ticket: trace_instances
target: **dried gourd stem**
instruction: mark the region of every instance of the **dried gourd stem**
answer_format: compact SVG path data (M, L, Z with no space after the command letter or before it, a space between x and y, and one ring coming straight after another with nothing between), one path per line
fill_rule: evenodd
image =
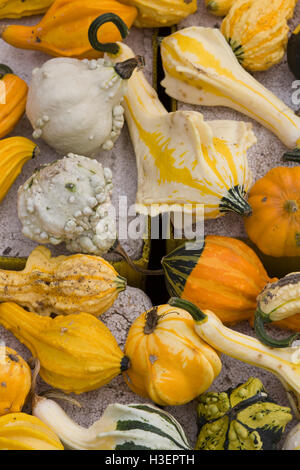
M136 271L145 275L154 276L160 276L164 275L164 273L163 269L157 270L150 270L142 268L133 262L129 256L120 244L121 243L117 240L111 251L116 254L120 255L128 264L130 267Z
M120 49L119 45L116 43L101 43L97 38L99 28L103 25L110 22L116 25L123 39L125 39L129 32L128 28L124 21L117 15L112 13L108 13L100 16L94 20L90 26L88 33L89 40L92 47L96 50L105 53L118 54Z
M144 330L144 334L147 335L152 334L155 330L158 324L158 322L167 316L171 314L177 314L179 313L174 310L164 313L166 314L158 315L158 307L154 307L146 313L146 320Z

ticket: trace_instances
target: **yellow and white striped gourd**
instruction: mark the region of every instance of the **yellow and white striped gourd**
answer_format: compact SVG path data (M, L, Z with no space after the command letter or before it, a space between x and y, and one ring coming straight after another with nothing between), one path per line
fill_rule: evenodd
M231 121L217 121L205 122L201 113L190 111L177 111L169 114L159 100L155 90L149 85L142 71L136 71L128 82L128 88L123 105L125 109L125 115L137 159L138 177L137 207L148 208L152 205L165 205L157 211L172 211L172 205L204 204L205 218L217 218L230 210L245 215L250 213L251 209L246 200L245 196L251 185L252 176L248 166L247 149L257 142L250 123ZM120 44L120 53L113 59L117 61L129 59L135 55L126 44Z
M53 430L60 438L66 449L75 450L186 450L190 449L185 433L179 423L168 413L148 404L131 404L127 405L117 404L109 405L100 419L87 429L75 423L55 401L42 397L35 397L33 404L33 414Z
M263 71L268 69L281 61L284 56L288 39L289 27L287 22L288 18L292 17L297 0L237 0L234 4L225 18L221 26L221 31L231 46L242 66L250 71Z
M200 27L191 27L179 31L162 40L161 47L165 77L162 84L166 89L167 94L180 101L187 103L204 106L225 106L236 110L254 119L274 133L289 149L300 147L300 118L278 98L263 86L240 65L234 53L219 29Z

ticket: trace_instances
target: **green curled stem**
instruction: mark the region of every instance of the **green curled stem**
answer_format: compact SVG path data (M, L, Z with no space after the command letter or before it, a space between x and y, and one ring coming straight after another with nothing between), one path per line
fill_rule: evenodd
M207 315L200 310L196 305L184 299L175 297L173 297L169 299L168 304L175 307L180 308L187 311L192 317L196 323L201 322L207 319Z
M254 326L255 332L259 340L264 344L269 347L274 348L286 348L291 346L292 342L296 340L299 336L299 334L294 334L284 339L278 340L273 338L268 335L265 329L265 325L273 322L261 312L258 308L255 314Z
M4 64L0 64L0 79L2 79L5 75L9 74L13 74L13 72L11 68Z
M94 20L90 26L88 33L89 40L92 47L96 50L105 53L115 54L115 55L119 53L119 45L116 43L101 43L98 39L98 31L101 26L107 23L112 23L116 25L122 37L122 40L126 38L129 32L128 28L124 21L117 15L113 13L107 13L100 16Z

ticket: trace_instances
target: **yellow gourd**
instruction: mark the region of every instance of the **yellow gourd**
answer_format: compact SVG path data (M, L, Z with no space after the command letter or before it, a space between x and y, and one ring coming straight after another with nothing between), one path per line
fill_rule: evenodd
M300 414L300 347L298 346L276 349L264 345L256 338L241 333L224 326L219 318L212 312L208 310L201 311L193 304L182 299L172 298L169 302L173 307L185 309L193 318L195 322L194 328L200 338L216 350L222 353L241 361L267 370L277 376L286 390L291 405L299 420Z
M15 302L37 313L47 316L52 313L59 314L73 314L82 311L98 316L109 309L113 304L120 292L126 288L126 280L120 276L110 264L101 257L79 254L68 256L51 257L51 253L48 248L40 246L34 249L30 255L23 271L0 270L0 301L6 301Z
M96 389L108 383L120 373L128 368L129 362L122 352L110 331L102 322L93 316L85 313L80 313L67 316L58 316L53 319L49 317L44 317L24 310L14 303L1 303L0 308L0 324L13 333L31 352L40 362L40 375L44 381L55 388L59 388L67 393L81 393Z
M288 38L289 28L287 22L288 18L292 17L297 0L237 0L232 7L222 23L221 30L226 39L231 46L237 58L243 67L250 71L263 71L268 69L281 61L285 53Z
M52 430L39 419L37 417L22 413L13 413L0 417L0 450L64 450L64 449L59 439Z
M122 4L115 0L55 0L52 5L39 23L33 26L28 26L17 24L0 26L0 37L5 41L15 47L23 49L38 50L55 57L72 57L82 59L96 59L103 56L101 52L94 50L90 44L88 36L88 31L91 24L96 18L103 14L114 13L120 16L126 24L129 29L138 14L136 8ZM101 39L103 43L108 43L117 41L122 39L121 35L118 30L110 25L105 25L101 30Z
M129 331L125 347L125 353L130 361L130 367L123 375L128 385L132 391L160 405L167 406L182 405L192 400L208 389L221 370L222 365L218 354L195 334L192 317L183 309L171 307L170 305L160 305L144 313L134 322Z
M251 185L252 177L248 164L247 151L256 141L251 124L234 121L215 121L205 122L202 114L194 111L177 111L169 114L161 103L155 91L147 81L142 71L135 71L128 83L128 89L124 99L125 116L136 155L138 172L137 209L141 212L156 209L161 212L173 211L174 203L182 207L188 204L204 208L204 217L209 218L217 218L230 211L249 216L251 209L246 200L246 194ZM130 59L134 56L132 50L124 44L120 44L120 52L115 56L109 56L115 61Z
M20 18L24 16L28 16L37 15L44 13L50 7L54 0L0 0L0 19L7 18Z
M134 25L140 28L156 28L175 25L188 16L196 12L197 8L197 0L119 0L124 4L133 6L138 9L138 15L134 23Z
M229 11L232 6L237 0L205 0L205 3L207 7L210 12L217 16L225 16Z
M38 151L37 145L28 139L23 137L13 137L0 140L0 202L3 200L10 188L21 172L24 164L29 160L37 155Z
M25 360L15 351L0 344L0 416L10 413L20 412L21 411L31 386L31 372L29 367Z

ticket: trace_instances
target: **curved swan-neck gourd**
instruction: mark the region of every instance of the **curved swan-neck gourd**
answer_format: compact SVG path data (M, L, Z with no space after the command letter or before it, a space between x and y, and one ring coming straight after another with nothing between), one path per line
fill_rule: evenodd
M239 63L234 53L221 32L217 29L201 27L191 27L179 31L162 40L161 48L165 77L161 84L166 88L167 94L183 102L204 106L226 106L249 116L271 131L290 149L300 148L300 119L291 109L247 72Z
M225 327L215 314L208 310L202 311L193 304L182 299L176 298L172 298L169 302L170 305L180 308L186 309L192 316L195 322L195 329L201 338L205 342L218 351L246 363L268 370L277 376L286 390L292 407L297 416L300 417L300 347L291 347L278 350L264 345L257 339Z
M170 207L175 204L204 204L205 218L216 218L229 211L249 216L251 209L245 198L252 180L247 159L247 149L257 142L250 124L236 121L217 121L205 122L201 113L190 111L180 111L168 113L159 100L155 91L149 84L141 71L136 71L128 82L128 88L124 100L125 116L129 129L137 160L138 178L137 206L148 207L155 204L165 205L164 210L175 210ZM119 43L120 51L116 56L109 56L116 61L132 58L134 54L128 46Z

